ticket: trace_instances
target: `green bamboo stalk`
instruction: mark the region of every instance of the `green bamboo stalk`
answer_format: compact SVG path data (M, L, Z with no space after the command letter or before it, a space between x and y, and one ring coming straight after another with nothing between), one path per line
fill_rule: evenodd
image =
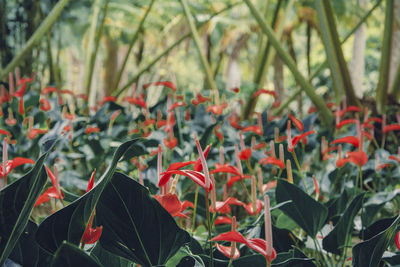
M379 112L384 113L386 109L387 96L388 92L389 80L389 74L391 51L392 30L393 20L394 0L387 0L386 3L385 16L385 20L383 38L381 50L381 58L379 70L379 77L378 84L376 90L376 99L377 107Z
M85 79L84 79L86 91L89 95L92 93L90 89L91 85L94 68L95 63L98 50L105 23L105 19L107 15L109 0L106 0L103 11L103 15L100 26L94 37L94 48L93 50L92 44L88 46L87 54L90 56L89 63L85 63ZM90 35L92 34L92 25L95 29L97 25L97 18L99 16L94 17L96 18L93 18L91 27L90 32L91 30ZM95 4L98 2L96 0ZM93 22L96 20L96 23ZM89 38L91 37L93 36L89 36ZM90 39L93 40L93 38Z
M144 15L139 24L129 44L129 47L123 62L115 80L113 88L114 88L114 91L118 89L118 86L120 82L122 75L123 71L124 71L129 57L131 53L131 51L138 38L141 31L143 27L143 25L154 3L154 0L152 0Z
M186 19L189 25L193 41L194 41L196 48L200 58L201 63L205 72L206 78L207 81L212 90L216 92L218 90L212 74L211 68L202 50L201 45L200 38L199 38L193 17L189 9L187 2L187 0L180 0L181 4L183 8Z
M396 74L392 87L391 92L395 95L397 99L400 97L400 64L397 69Z
M262 31L266 34L271 44L274 48L276 52L287 66L292 73L294 77L301 87L306 93L311 100L318 109L325 123L328 127L332 127L333 115L326 105L322 97L315 93L309 82L305 79L296 66L290 55L286 52L275 35L273 31L266 23L258 11L251 2L250 0L244 0L254 17L257 21L261 27Z
M367 19L380 4L383 0L378 0L375 4L360 20L352 29L350 32L348 32L341 43L342 46L354 33ZM292 101L296 99L297 95L301 93L302 89L298 89L289 96L280 106L280 107L274 110L273 115L277 115L281 113ZM328 65L326 58L325 61L318 66L313 72L310 76L310 81L317 76L319 72L326 68Z
M256 71L254 82L257 86L250 95L253 95L255 91L264 86L264 79L263 79L266 75L268 69L271 64L273 59L275 55L275 51L271 49L271 43L267 40L260 62ZM294 0L290 0L288 4L286 5L282 19L276 32L277 39L280 40L282 35L285 22L288 14L293 5ZM242 117L245 119L248 119L254 111L259 98L258 96L254 98L250 97L246 104ZM275 28L279 13L281 1L280 0L277 4L272 22L272 28Z
M68 4L69 0L60 0L53 8L49 14L40 25L21 50L13 59L0 73L0 79L4 78L18 66L25 58L32 49L39 43L42 38L51 28L54 23L61 14L65 6Z
M141 68L140 69L137 74L128 81L126 85L125 85L117 91L113 92L112 96L118 97L127 89L134 83L137 82L138 78L144 73L150 70L156 63L173 49L179 45L182 41L189 37L190 37L191 33L190 32L185 34L179 39L173 43L158 55L145 66ZM230 5L211 15L209 19L202 23L198 25L198 29L199 28L209 21L214 17L242 3L243 2L237 2Z
M334 16L334 12L330 1L320 0L315 0L314 2L317 12L319 22L321 29L321 34L328 60L328 62L331 72L333 85L336 95L336 103L340 102L342 93L345 93L348 104L360 106L360 104L355 94L347 66L340 43Z

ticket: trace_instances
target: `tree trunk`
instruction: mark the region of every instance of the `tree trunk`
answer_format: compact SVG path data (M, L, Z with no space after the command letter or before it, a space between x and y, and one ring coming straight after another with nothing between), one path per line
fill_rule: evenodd
M113 40L110 37L106 36L104 37L105 41L106 57L104 60L104 76L103 91L104 91L106 96L107 96L111 95L114 88L114 83L117 75L118 67L118 46L117 42Z

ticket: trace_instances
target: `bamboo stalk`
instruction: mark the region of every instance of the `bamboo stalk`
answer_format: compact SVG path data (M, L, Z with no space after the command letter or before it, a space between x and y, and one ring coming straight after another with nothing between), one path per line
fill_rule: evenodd
M203 68L206 76L206 79L212 90L217 94L218 90L212 74L211 68L202 50L199 35L198 37L197 29L195 25L194 20L187 3L187 0L180 0L182 6L184 11L184 13L190 29L192 38L194 42Z
M387 96L389 83L389 69L390 65L392 30L393 20L394 0L387 0L386 3L385 16L385 20L383 38L381 50L381 58L379 70L379 77L378 84L376 90L376 99L377 107L379 112L384 113L386 109Z
M332 113L328 108L325 103L322 97L315 93L309 82L305 79L298 69L290 56L284 49L270 27L266 23L259 13L250 0L244 0L253 15L261 27L262 30L267 36L272 45L281 59L287 66L292 73L294 77L299 84L306 93L317 108L322 116L325 123L328 127L332 126L333 117Z
M12 60L0 73L0 79L4 78L18 66L25 58L32 49L39 43L42 38L51 28L54 23L60 15L66 5L68 4L69 0L60 0L53 8L47 17L43 21L21 50Z
M123 71L124 71L129 57L131 53L131 51L138 38L141 31L143 27L143 25L154 3L154 0L152 0L144 15L139 24L129 44L128 50L125 57L120 69L117 75L116 79L114 83L113 89L114 91L118 89L118 86L120 82L122 75Z

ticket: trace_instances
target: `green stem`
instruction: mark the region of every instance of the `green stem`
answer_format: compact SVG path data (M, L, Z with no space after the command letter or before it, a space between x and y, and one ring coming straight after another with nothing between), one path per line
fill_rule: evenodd
M298 170L304 186L305 188L305 192L307 192L308 194L307 185L305 179L303 176L302 172L301 167L297 158L297 156L294 150L294 147L292 152L291 152L293 157Z
M207 190L205 193L206 210L206 214L208 226L208 233L207 242L209 242L210 256L210 266L213 267L214 265L213 258L213 254L211 238L211 228L212 228L210 216L209 203L209 193Z
M5 78L8 73L12 72L25 58L36 45L41 41L43 36L49 31L54 23L61 14L65 6L68 4L69 0L61 0L55 5L47 17L43 21L34 33L29 39L18 54L12 60L0 73L0 79Z
M241 185L244 190L246 194L246 197L249 199L251 199L251 197L244 183L243 179L240 179L240 181Z
M114 83L114 90L117 90L122 76L122 74L125 68L132 49L138 38L141 31L143 27L144 22L146 19L154 3L154 0L151 0L151 2L145 13L140 22L129 44L128 50L125 57Z
M214 93L217 93L217 86L214 80L210 65L201 48L201 44L194 21L194 20L187 3L187 0L180 0L182 6L184 11L185 16L191 32L192 38L194 42L203 68L205 72L207 82L213 91L214 89Z
M196 185L195 195L194 204L193 214L192 223L192 234L194 233L196 220L196 215L198 200L198 196L199 188L197 184Z
M321 96L317 94L308 81L304 77L299 70L290 55L288 54L280 43L270 26L266 24L265 20L261 16L259 12L250 0L244 0L251 12L254 17L257 21L265 35L267 35L269 41L276 51L277 55L279 55L281 59L286 65L292 73L295 79L308 96L319 111L322 116L324 121L326 125L330 128L332 127L333 118L333 114L328 108L325 102Z

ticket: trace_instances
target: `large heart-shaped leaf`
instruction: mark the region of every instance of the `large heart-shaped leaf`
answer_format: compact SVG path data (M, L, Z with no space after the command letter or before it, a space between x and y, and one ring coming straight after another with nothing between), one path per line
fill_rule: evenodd
M160 205L156 199L150 196L148 190L131 178L120 173L115 173L110 183L105 189L97 205L96 211L98 223L103 226L103 232L100 241L102 247L115 254L123 257L145 266L163 265L176 253L183 244L190 242L190 237L187 232L178 227L172 216Z
M0 191L0 266L2 266L12 251L24 229L28 223L28 219L36 201L40 194L47 180L47 176L43 166L43 164L47 156L45 152L37 161L33 169L21 178Z
M97 261L105 266L120 267L130 267L132 264L132 262L126 259L120 257L107 251L101 245L99 241L92 250L90 254L91 256L97 260Z
M75 266L96 267L103 267L98 262L83 251L71 243L63 242L56 252L53 259L51 266L54 267L68 267Z
M354 221L354 219L361 207L363 202L364 192L355 197L346 209L344 213L340 218L338 222L334 228L323 240L323 248L328 251L338 255L342 254L344 246L350 235Z
M399 228L400 218L399 215L396 219L388 228L371 238L354 246L352 252L352 262L354 267L372 267L379 266L383 254L389 245L393 243L396 234Z
M36 232L38 227L34 222L29 220L27 225L20 237L12 252L8 258L22 266L39 267L45 267L49 266L52 259L52 256L41 249L36 242L35 237Z
M143 154L144 150L136 143L137 139L123 143L118 149L117 149L107 170L100 179L96 186L89 192L79 198L68 206L58 211L45 219L40 225L36 235L37 241L41 247L51 253L54 253L64 240L76 245L79 245L90 216L98 201L104 189L110 181L114 173L119 160L130 147L137 150L138 155Z
M322 227L328 214L328 209L324 206L318 202L313 199L297 186L280 179L277 183L276 192L276 200L278 204L287 201L291 200L292 202L286 204L279 208L284 212L312 237L315 237L317 233Z

